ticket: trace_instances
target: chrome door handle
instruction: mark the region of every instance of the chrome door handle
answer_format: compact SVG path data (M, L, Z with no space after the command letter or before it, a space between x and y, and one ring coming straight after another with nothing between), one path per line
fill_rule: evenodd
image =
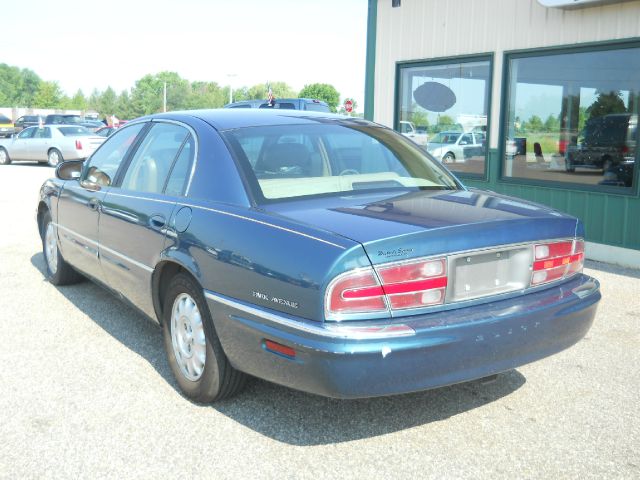
M149 218L149 224L152 228L160 230L161 229L166 226L166 220L164 216L160 215L154 215Z
M92 198L87 204L88 208L93 211L98 211L100 203L98 199Z

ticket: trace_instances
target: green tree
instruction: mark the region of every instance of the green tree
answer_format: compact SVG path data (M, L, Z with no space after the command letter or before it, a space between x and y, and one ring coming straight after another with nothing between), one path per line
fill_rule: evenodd
M331 84L316 83L307 85L299 92L298 98L307 98L323 100L328 104L332 112L336 112L340 99L340 94Z
M130 98L128 90L123 90L117 98L114 112L117 117L121 119L127 119L132 118L131 110L130 105Z
M167 86L167 111L182 109L186 108L187 103L190 93L190 86L188 81L183 79L175 72L161 72L154 75L148 74L136 82L131 94L131 112L132 116L139 116L163 111L163 93L165 81Z
M606 92L598 91L598 98L586 110L587 115L589 115L589 119L609 114L625 113L626 109L620 91L612 91Z
M420 126L425 128L429 126L428 115L425 111L417 108L416 106L410 116L410 120L416 127Z
M59 108L63 95L61 90L57 82L44 81L41 82L33 102L35 107L44 108Z
M539 132L543 130L544 126L544 125L541 119L536 115L532 115L529 119L529 120L525 122L525 130L528 132Z
M560 121L558 116L549 115L545 121L544 124L544 130L548 132L552 132L556 133L559 132L560 128Z
M114 90L109 86L100 96L98 102L98 110L102 116L112 115L115 114L117 103L117 96Z
M3 106L9 106L32 107L34 100L36 94L40 88L41 80L33 71L26 69L21 69L4 64L0 64L0 88L2 103Z
M87 107L87 101L81 89L79 89L70 100L69 103L71 109L86 111Z
M228 102L229 96L228 87L222 88L215 82L207 82L197 81L190 84L190 93L185 108L195 109L204 108L221 108Z

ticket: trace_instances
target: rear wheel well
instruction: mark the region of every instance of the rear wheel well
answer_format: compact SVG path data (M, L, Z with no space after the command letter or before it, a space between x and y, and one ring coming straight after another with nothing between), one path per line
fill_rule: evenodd
M154 308L158 321L162 324L163 314L164 299L171 281L177 274L182 273L191 277L197 285L199 283L195 277L186 269L179 264L172 261L164 261L157 265L152 279L153 303Z

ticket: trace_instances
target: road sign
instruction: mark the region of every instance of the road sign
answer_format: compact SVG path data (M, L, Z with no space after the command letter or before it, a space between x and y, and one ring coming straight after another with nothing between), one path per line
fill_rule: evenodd
M351 113L353 109L353 104L352 100L347 99L344 103L344 107L346 112L349 113Z

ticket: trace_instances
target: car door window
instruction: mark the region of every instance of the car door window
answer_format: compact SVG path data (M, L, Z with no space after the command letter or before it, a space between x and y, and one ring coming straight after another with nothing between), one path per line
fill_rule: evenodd
M182 149L183 145L190 133L187 129L178 125L166 123L156 123L149 131L137 150L129 165L120 186L124 189L150 193L162 193L166 180L176 158Z
M139 133L146 124L140 123L123 128L108 138L105 142L91 157L89 163L86 168L83 180L103 186L108 186L112 183L123 160L134 143Z
M47 139L51 138L51 130L48 126L44 128L38 128L35 132L33 136L33 138L43 139Z
M36 128L34 127L30 128L29 128L22 131L18 136L19 139L27 139L32 138L35 132Z

